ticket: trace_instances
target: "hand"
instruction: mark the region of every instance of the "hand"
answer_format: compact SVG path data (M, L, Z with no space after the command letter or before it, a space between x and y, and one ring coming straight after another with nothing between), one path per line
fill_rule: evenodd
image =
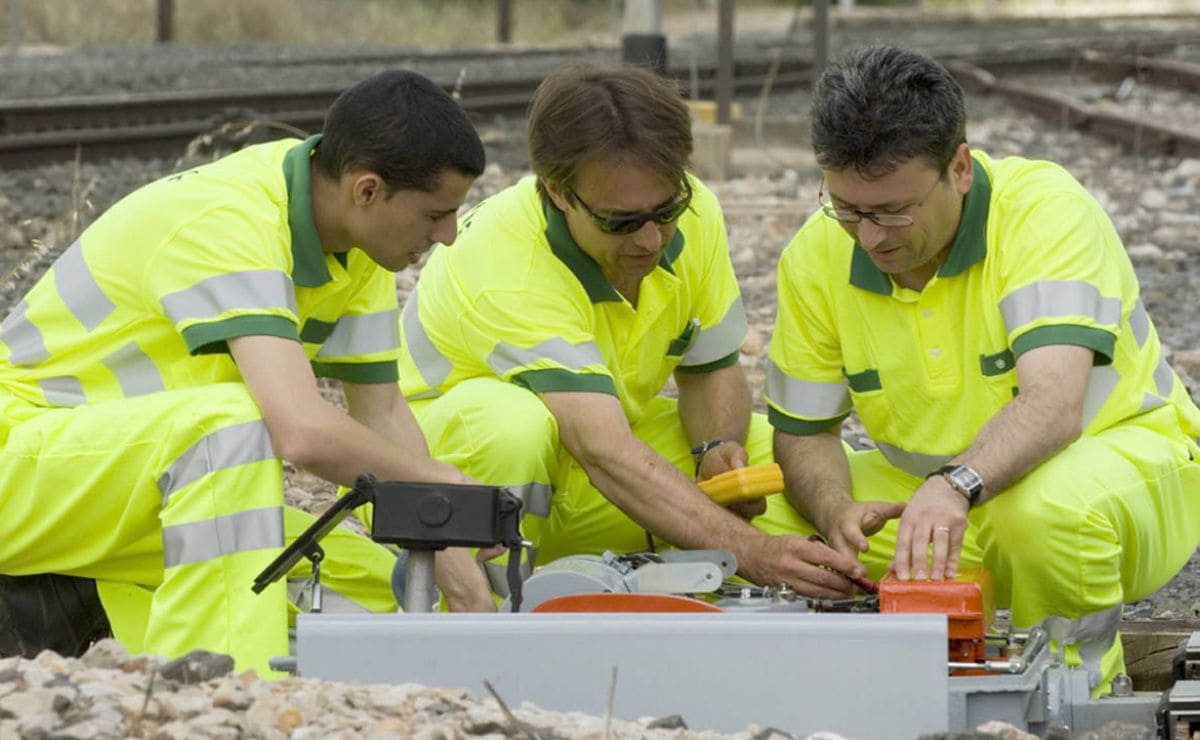
M968 525L967 513L969 506L962 494L957 491L940 475L925 480L914 493L900 519L892 569L900 580L926 580L927 565L930 580L939 580L956 577L962 549L963 537ZM932 544L932 560L928 553Z
M697 474L697 481L705 480L727 471L748 466L748 454L742 445L731 441L708 450L701 459ZM749 521L765 512L767 508L765 498L760 498L727 505L725 508L744 520Z
M840 553L822 542L810 540L800 535L764 536L751 547L748 553L743 553L738 572L756 584L774 587L786 585L805 597L828 599L849 599L855 592L855 585L846 577L865 578L867 569L854 558Z
M877 532L890 520L901 516L907 505L903 502L865 501L867 502L851 502L837 513L832 521L827 524L825 535L830 545L843 554L854 557L869 550L869 537Z

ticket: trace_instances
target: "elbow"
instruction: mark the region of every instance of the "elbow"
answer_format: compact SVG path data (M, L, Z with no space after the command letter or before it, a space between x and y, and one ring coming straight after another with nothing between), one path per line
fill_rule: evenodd
M273 450L276 457L302 468L310 468L319 466L325 445L321 444L315 431L306 429L304 424L288 419L286 420L268 420L267 424Z

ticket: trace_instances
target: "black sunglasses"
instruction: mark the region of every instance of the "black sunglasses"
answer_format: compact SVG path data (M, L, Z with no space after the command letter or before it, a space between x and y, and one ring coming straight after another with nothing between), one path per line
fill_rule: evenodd
M689 184L685 180L681 197L650 212L613 216L603 216L595 212L569 185L567 189L571 195L588 213L598 230L606 234L628 235L638 231L648 222L652 221L660 226L676 221L689 207L693 194Z

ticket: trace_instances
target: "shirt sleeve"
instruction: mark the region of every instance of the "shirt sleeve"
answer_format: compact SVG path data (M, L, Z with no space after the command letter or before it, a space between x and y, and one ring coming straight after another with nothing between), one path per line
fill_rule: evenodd
M778 295L777 314L769 351L765 392L769 420L774 427L787 433L805 435L822 432L846 418L851 408L849 387L843 369L844 361L835 323L828 282L834 274L848 274L848 267L839 273L832 263L839 253L831 246L844 241L844 235L830 233L820 216L809 220L785 250L779 262L777 276Z
M227 340L238 336L267 335L299 340L294 287L289 272L290 254L285 236L270 232L271 225L257 223L244 212L228 206L217 206L201 214L169 236L168 241L155 252L146 271L149 293L183 337L189 352L195 354L227 352Z
M1010 346L1016 358L1033 348L1055 344L1069 344L1092 348L1098 365L1111 364L1122 317L1122 297L1121 273L1114 267L1114 252L1120 253L1115 259L1127 259L1111 223L1096 202L1084 192L1065 188L1033 200L1027 207L1005 208L1006 217L994 242L1002 245L993 275Z
M396 382L399 376L397 363L400 351L397 299L394 273L376 265L364 254L356 250L351 252L349 268L358 275L356 286L341 315L329 330L312 360L313 372L319 377L328 377L359 384ZM307 341L302 332L301 339Z

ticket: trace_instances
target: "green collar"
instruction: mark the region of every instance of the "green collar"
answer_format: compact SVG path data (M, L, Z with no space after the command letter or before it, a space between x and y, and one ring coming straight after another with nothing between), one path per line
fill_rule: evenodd
M571 237L564 214L547 199L543 197L543 206L547 224L545 232L552 251L572 272L584 287L592 303L608 301L623 301L622 297L603 274L595 260L581 250ZM674 275L673 264L684 248L684 238L680 230L676 229L674 236L661 255L659 266Z
M305 287L315 287L325 284L332 279L325 262L325 257L313 221L311 176L309 163L313 153L321 138L319 133L297 145L286 154L282 165L288 193L288 220L292 241L293 266L292 277L294 284Z
M984 167L977 161L973 160L974 176L972 187L965 197L962 216L955 238L947 258L937 273L939 277L950 277L960 274L986 257L986 228L990 205L991 185ZM850 283L859 288L884 295L892 295L893 285L889 276L873 264L864 248L856 241L852 258Z

